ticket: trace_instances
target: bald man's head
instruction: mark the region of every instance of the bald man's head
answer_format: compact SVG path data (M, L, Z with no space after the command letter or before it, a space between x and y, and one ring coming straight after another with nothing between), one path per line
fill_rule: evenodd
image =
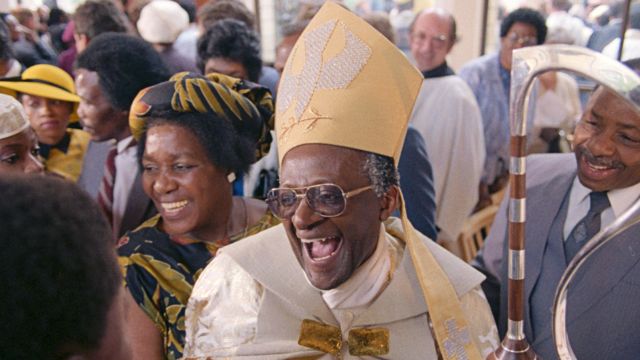
M410 49L420 71L429 71L443 64L446 60L446 56L452 48L456 41L456 25L454 17L447 11L441 8L428 8L419 13L414 19L410 27Z

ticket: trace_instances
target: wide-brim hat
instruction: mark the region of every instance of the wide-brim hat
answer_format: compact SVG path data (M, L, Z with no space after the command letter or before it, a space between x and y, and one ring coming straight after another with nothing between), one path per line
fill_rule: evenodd
M80 101L80 97L76 93L74 82L70 75L60 68L52 65L44 64L39 64L30 67L23 72L21 76L17 77L0 79L0 91L6 94L16 97L18 93L25 94L74 103L73 111L69 120L77 120L77 105Z

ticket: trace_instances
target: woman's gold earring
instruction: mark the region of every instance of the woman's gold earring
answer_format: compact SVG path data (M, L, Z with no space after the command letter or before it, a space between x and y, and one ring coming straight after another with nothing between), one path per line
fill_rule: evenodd
M228 182L231 183L235 181L236 180L236 176L234 172L232 172L228 174L227 177Z

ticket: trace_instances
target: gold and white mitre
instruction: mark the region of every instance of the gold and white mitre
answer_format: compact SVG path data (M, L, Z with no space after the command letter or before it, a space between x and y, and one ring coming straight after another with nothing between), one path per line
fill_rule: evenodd
M422 75L395 46L366 22L339 5L328 1L310 22L294 47L284 69L280 82L276 107L276 132L280 165L289 150L302 144L331 144L392 157L398 163L413 106L423 80ZM451 282L426 245L420 240L407 218L403 203L401 215L408 248L428 307L434 334L444 359L482 359L475 343L469 339L469 326Z
M301 144L318 143L337 145L376 153L394 158L398 162L412 109L422 82L422 75L395 46L364 21L335 3L327 3L312 20L294 47L284 69L280 82L276 107L276 129L280 162L288 150Z

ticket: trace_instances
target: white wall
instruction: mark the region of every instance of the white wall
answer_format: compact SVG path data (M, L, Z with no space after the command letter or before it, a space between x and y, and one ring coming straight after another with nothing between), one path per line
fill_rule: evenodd
M457 32L460 39L451 52L448 57L448 63L456 71L460 69L466 62L479 56L481 48L482 21L483 1L479 0L436 0L435 6L441 7L447 10L453 14L456 20L457 28ZM489 8L489 17L487 43L486 53L494 52L496 43L495 20L497 16L497 1L491 0Z

